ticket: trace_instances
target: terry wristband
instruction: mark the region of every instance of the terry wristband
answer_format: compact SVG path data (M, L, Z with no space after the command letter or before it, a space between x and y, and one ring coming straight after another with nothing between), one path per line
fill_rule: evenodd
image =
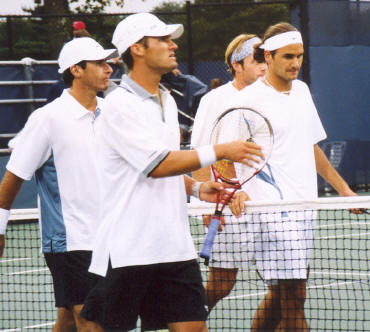
M192 187L192 196L194 196L194 197L199 199L200 195L200 189L202 182L194 182L194 183Z
M205 145L207 146L203 146L199 147L196 149L201 167L205 167L210 165L216 162L216 155L214 149L212 145Z
M0 208L0 235L6 234L5 233L6 229L10 213L10 211L2 208Z

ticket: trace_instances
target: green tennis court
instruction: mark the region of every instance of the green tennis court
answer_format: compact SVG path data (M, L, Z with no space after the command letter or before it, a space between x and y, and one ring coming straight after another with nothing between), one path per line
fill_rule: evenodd
M311 331L370 331L370 324L369 253L368 246L370 234L370 215L358 215L352 214L338 207L336 210L320 211L318 219L316 233L305 307L305 312ZM0 291L0 331L47 331L51 330L56 314L53 297L51 277L39 249L39 229L35 220L23 220L12 223L8 229L5 256L0 261L1 276ZM210 331L249 331L255 310L267 290L253 267L239 271L236 285L230 294L219 303L210 314L208 324ZM190 221L194 240L198 251L204 240L204 227L199 217L191 217ZM207 280L207 270L201 261L201 266L204 280Z

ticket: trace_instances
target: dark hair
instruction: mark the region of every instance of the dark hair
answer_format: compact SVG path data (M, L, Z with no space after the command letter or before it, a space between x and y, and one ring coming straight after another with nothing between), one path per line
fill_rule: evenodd
M130 47L121 55L121 58L124 63L125 63L128 69L129 70L131 70L133 68L134 62L131 54ZM146 49L148 46L148 42L147 44L148 37L144 36L146 37L144 37L135 43L143 44L145 47Z
M73 38L88 37L92 38L91 37L91 34L85 29L80 29L78 30L74 30L73 33Z
M210 89L214 89L218 87L223 85L225 83L221 80L223 79L218 78L214 78L210 80Z
M264 50L259 47L263 44L265 40L276 35L291 31L297 31L297 29L292 25L286 22L281 22L276 24L269 27L266 31L263 38L262 42L259 44L255 45L254 58L258 63L266 62L265 61L264 54ZM273 58L276 52L275 50L270 52L272 56Z
M71 88L74 78L74 77L71 72L70 69L71 68L69 68L65 70L62 75L62 78L65 86L69 88L70 86ZM84 69L86 68L86 61L84 60L76 64Z

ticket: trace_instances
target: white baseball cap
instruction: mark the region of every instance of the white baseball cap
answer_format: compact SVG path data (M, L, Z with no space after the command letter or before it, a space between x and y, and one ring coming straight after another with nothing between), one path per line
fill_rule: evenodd
M76 38L66 43L61 50L59 56L58 60L59 68L58 72L63 73L67 69L72 66L82 61L93 61L113 58L118 56L117 49L109 49L105 50L98 42L91 38L87 37L79 37L81 38Z
M113 34L112 41L113 45L117 48L120 55L124 53L129 47L144 37L154 37L171 36L172 39L176 39L182 35L184 29L182 24L166 24L154 15L149 13L137 13L129 16L122 20L117 26Z

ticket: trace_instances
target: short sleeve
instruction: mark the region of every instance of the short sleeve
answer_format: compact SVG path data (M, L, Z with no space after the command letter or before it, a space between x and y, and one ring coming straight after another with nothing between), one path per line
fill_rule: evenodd
M117 154L133 167L146 176L168 155L169 149L161 138L166 134L166 126L159 121L151 122L129 102L125 104L116 102L114 98L105 103L100 125L99 130L99 135L102 139L103 149L107 147L114 150ZM136 104L138 107L143 105ZM158 135L158 131L162 134ZM163 126L162 131L160 126Z
M40 109L32 113L21 132L17 136L11 156L6 167L8 171L25 180L30 180L37 169L38 169L47 161L51 154L51 146L47 131L47 118L46 114L41 114L41 112L46 112L46 110Z

